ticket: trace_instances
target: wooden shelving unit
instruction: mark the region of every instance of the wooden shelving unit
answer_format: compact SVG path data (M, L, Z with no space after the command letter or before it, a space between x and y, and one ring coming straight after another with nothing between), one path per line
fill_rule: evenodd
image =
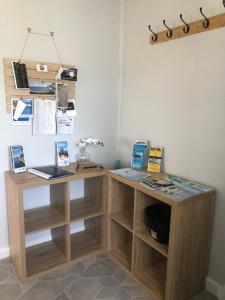
M12 172L6 172L6 185L8 205L9 232L11 256L14 266L21 281L25 282L29 279L54 270L70 263L70 262L105 249L105 230L106 226L105 222L106 204L106 170L93 170L85 171L81 170L72 176L53 180L48 180L38 177L27 172L19 174L15 174ZM46 206L25 210L23 200L25 190L48 185L49 185L50 195L50 203ZM51 240L29 247L25 247L26 234L30 235L47 229L51 231ZM71 199L70 192L70 184L78 180L84 180L84 197L77 199ZM72 222L84 219L85 230L81 232L73 234L70 233L70 227ZM75 173L76 165L72 164L64 169Z
M6 172L6 184L8 207L9 233L11 256L13 264L21 281L25 282L29 279L65 266L79 259L105 249L135 278L141 283L156 300L187 300L203 289L206 280L214 207L215 192L212 188L207 192L201 193L176 203L172 198L156 191L144 187L137 182L129 181L110 172L103 170L81 170L72 176L54 180L47 180L28 173L15 174L11 172ZM168 245L162 245L151 237L144 223L144 212L146 207L155 203L163 203L171 206L170 236ZM49 205L28 210L24 210L23 198L25 190L46 185L50 186L50 201ZM25 246L26 235L42 231L47 229L51 231L51 240L30 247ZM84 180L84 192L81 198L78 193L72 196L71 184L79 180ZM71 230L73 223L84 219L84 230L75 233ZM76 166L72 165L64 169L75 173ZM106 189L106 177L108 173L108 189ZM106 194L108 194L108 201L106 204Z
M108 219L108 241L107 248L112 257L118 261L123 267L147 289L148 293L152 295L153 299L162 300L187 300L203 289L206 281L210 241L211 237L213 214L214 208L215 192L212 188L207 192L201 193L179 202L174 201L173 199L156 191L144 187L138 182L133 182L109 172L108 175L108 203L107 207ZM144 212L146 207L158 203L163 203L171 206L170 234L169 245L160 244L156 240L152 238L144 222Z

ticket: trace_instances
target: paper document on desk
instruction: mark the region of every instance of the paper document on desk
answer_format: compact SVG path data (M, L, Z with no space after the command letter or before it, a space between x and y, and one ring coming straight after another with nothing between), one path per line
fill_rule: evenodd
M34 108L33 129L33 135L55 135L56 133L56 123L55 119L56 111L56 104L54 100L41 99L37 99L35 100L34 101Z

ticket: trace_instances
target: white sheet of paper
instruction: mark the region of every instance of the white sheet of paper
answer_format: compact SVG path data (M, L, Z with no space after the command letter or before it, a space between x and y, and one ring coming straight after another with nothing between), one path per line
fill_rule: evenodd
M19 100L18 100L16 108L14 115L14 120L15 120L17 121L21 115L24 110L26 106L26 105L23 101Z
M57 117L57 134L60 135L69 135L73 134L73 130L74 118L72 117Z
M54 100L40 99L35 99L34 102L34 108L33 129L33 135L55 135L56 133L56 118L55 120L56 112L56 103Z

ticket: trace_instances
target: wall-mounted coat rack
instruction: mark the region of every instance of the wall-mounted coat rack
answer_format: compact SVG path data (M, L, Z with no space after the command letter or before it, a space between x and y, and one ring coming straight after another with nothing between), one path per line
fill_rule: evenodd
M149 29L152 33L151 37L150 42L153 45L185 37L203 32L219 28L225 27L225 13L211 17L207 18L203 12L203 8L200 8L200 14L205 18L200 20L192 22L188 24L184 19L183 15L181 13L180 15L180 19L183 23L183 25L174 28L170 28L166 23L166 20L163 20L163 24L167 29L163 31L157 33L153 31L151 26L149 25Z

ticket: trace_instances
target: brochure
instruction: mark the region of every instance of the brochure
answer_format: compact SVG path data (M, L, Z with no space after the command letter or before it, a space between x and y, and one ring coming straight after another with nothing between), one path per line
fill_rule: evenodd
M67 141L60 141L55 143L56 145L56 157L57 165L60 166L65 166L69 165L69 158L68 149L68 145Z
M129 180L134 181L146 178L151 176L150 174L137 171L130 168L122 168L124 169L111 170L111 172L117 175L125 178Z
M174 186L174 185L170 180L164 179L158 179L148 178L144 180L145 181L140 182L140 184L146 187L153 189L158 189L163 187Z
M174 186L171 186L159 189L158 192L159 192L168 196L174 200L178 202L190 197L194 196L196 194L192 192L181 188L177 186L173 185Z
M133 151L132 155L131 166L133 169L144 169L146 165L147 161L146 161L148 149L149 142L148 141L136 140L136 141L133 147Z
M192 181L187 180L181 177L173 175L170 175L169 177L172 182L178 186L187 190L191 192L196 194L204 192L207 192L211 190L212 188L208 186L204 185L203 184Z
M160 172L161 170L161 165L163 153L163 147L159 146L151 146L150 148L148 164L148 172Z
M26 167L25 162L23 148L21 145L10 146L11 158L11 165L14 172L14 173L18 173L26 171Z
M24 100L16 99L12 99L12 103L11 108L12 106L11 113L12 121L12 125L31 125L31 119L33 116L33 99L22 99Z

